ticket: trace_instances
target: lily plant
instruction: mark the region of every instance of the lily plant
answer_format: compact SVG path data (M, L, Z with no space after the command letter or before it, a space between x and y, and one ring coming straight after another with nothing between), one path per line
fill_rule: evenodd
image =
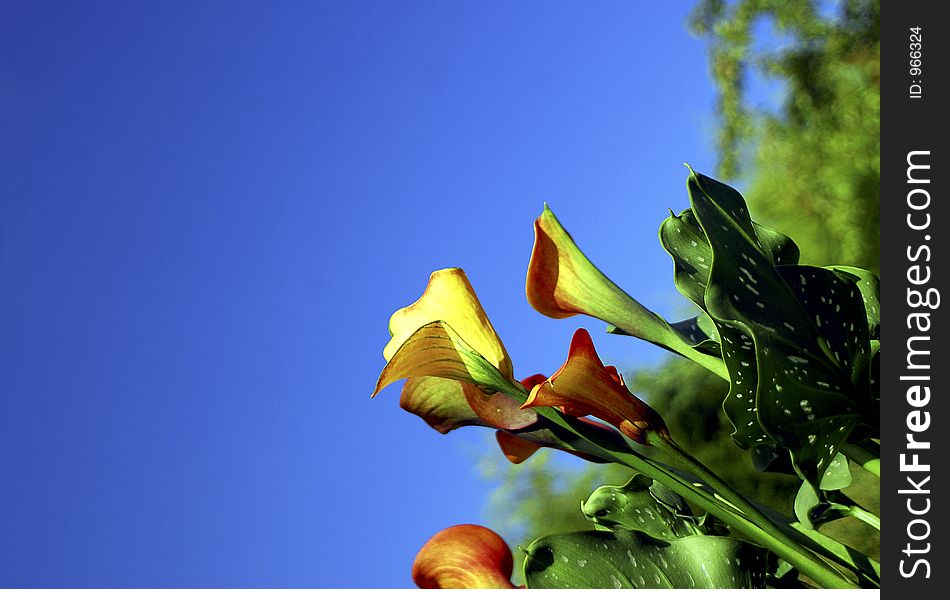
M608 323L607 332L646 340L694 362L730 383L722 407L734 428L731 442L748 451L758 470L793 473L802 482L789 514L778 513L740 494L678 444L660 414L631 392L617 368L602 364L589 331L578 328L570 342L566 361L550 375L516 376L513 363L464 272L456 267L433 272L420 299L391 315L383 369L373 395L394 382L405 379L399 404L442 434L467 425L493 428L502 453L515 464L527 459L540 448L554 448L594 462L623 464L632 470L629 483L596 489L581 507L594 529L551 535L529 542L521 569L527 588L751 588L774 587L877 588L881 578L877 561L821 531L818 526L840 517L853 516L879 529L880 519L843 493L855 465L879 476L879 278L869 271L849 266L799 265L799 249L788 236L751 220L744 198L734 188L691 170L686 183L691 207L662 221L659 232L660 244L673 259L675 288L695 306L697 316L673 324L636 301L610 280L587 258L547 205L534 224L535 241L527 271L526 296L532 308L553 319L585 314ZM411 573L419 587L512 587L513 558L507 545L494 531L477 525L459 525L437 533L419 552Z

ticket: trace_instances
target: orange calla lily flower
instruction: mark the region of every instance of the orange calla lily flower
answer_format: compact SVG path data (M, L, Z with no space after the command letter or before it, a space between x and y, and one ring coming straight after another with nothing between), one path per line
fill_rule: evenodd
M617 332L634 336L681 354L726 379L727 374L721 359L698 352L687 339L673 329L668 322L636 301L613 282L586 257L546 204L543 213L534 222L535 239L526 279L526 295L530 305L543 315L559 319L581 314L591 316L614 326Z
M589 315L615 325L631 335L637 335L642 326L638 321L656 321L655 325L665 328L665 321L641 305L610 280L584 255L547 205L543 212L534 222L535 240L529 265L526 283L526 295L531 306L546 316L559 319L581 314Z
M510 580L513 568L513 557L508 545L497 533L483 526L465 524L450 527L441 531L428 540L416 556L412 568L412 577L417 586L424 589L515 589Z
M661 416L628 390L616 368L604 366L596 352L589 334L585 329L578 329L573 336L567 360L561 368L547 380L533 388L523 408L546 406L558 407L566 414L574 416L592 415L614 425L625 435L642 444L650 444L650 436L657 435L669 440L669 432Z

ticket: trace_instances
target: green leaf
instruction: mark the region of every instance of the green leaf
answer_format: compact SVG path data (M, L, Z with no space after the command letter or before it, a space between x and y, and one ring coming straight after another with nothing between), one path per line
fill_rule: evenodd
M703 230L690 209L686 209L678 215L672 214L661 223L659 234L661 244L674 260L674 282L681 294L693 302L700 308L705 310L704 295L709 272L712 265L712 252Z
M797 518L802 524L811 529L815 527L815 522L817 515L812 514L822 503L822 501L810 483L806 481L801 485L794 501L794 511Z
M591 588L642 589L651 588L680 589L763 588L766 567L765 552L761 548L731 537L693 536L666 541L658 540L640 532L619 532L587 531L547 536L536 540L525 550L524 579L528 588L565 588L580 589Z
M800 253L798 246L790 237L778 231L757 223L753 222L753 227L755 235L764 253L769 257L771 264L778 266L783 265L793 265L798 264Z
M790 457L788 450L773 443L766 443L753 446L750 450L750 454L754 468L759 472L768 472L795 475L794 469L792 467Z
M701 533L688 506L681 497L662 484L638 473L625 484L620 486L608 485L602 486L593 491L588 500L581 503L581 509L585 516L597 525L613 531L622 530L643 532L655 538L667 540Z
M661 223L659 234L661 244L674 261L674 281L677 288L683 295L705 311L705 289L708 281L713 255L708 239L692 209L686 209L678 215L672 214ZM752 229L770 263L774 265L798 264L799 249L791 238L775 230L753 222Z
M834 271L797 265L772 264L776 254L759 240L741 195L731 187L693 172L687 181L692 208L709 241L713 257L704 297L707 312L719 325L723 356L734 386L723 407L737 429L734 438L745 447L774 441L790 450L794 468L805 479L816 485L838 449L858 423L869 420L869 394L866 377L869 342L863 301L854 282ZM746 396L754 388L754 397Z
M844 454L838 453L832 460L825 472L821 480L820 485L820 490L838 490L846 488L851 485L853 480L849 465L848 460Z
M830 502L825 493L827 491L834 491L846 488L853 482L848 461L844 454L838 453L832 460L822 477L818 491L808 482L803 482L796 496L794 503L794 512L799 521L807 527L812 528L819 524L841 516L840 512L833 510L836 505Z
M874 340L880 339L880 280L877 275L867 270L849 266L841 266L836 266L825 267L856 283L864 303L868 323L869 337Z
M741 323L716 322L720 329L720 341L724 363L729 373L730 389L723 403L723 409L735 429L731 436L740 447L747 449L770 442L770 438L759 421L756 403L759 379L754 341L751 331Z
M755 398L758 381L755 366L755 354L750 333L744 329L738 332L739 339L732 338L724 351L716 326L704 312L695 319L674 324L678 330L686 332L699 351L717 352L723 358L730 376L731 388L723 404L724 410L735 428L733 438L742 448L751 448L760 445L769 439L755 416ZM705 311L705 293L714 255L708 239L692 209L686 209L678 215L671 214L660 226L660 242L674 260L674 280L679 291ZM791 238L777 231L750 221L750 226L770 264L796 264L799 257L798 247ZM700 334L685 329L695 323L695 327L704 332L706 338L721 342L718 348L699 345L703 339ZM746 214L744 202L739 213Z
M707 341L712 341L710 336L704 330L699 322L699 316L682 321L676 322L670 324L673 329L695 346Z

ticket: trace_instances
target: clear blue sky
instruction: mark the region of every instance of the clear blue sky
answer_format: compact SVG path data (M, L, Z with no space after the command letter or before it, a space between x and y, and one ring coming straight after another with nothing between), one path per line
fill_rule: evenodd
M563 361L572 329L588 325L604 358L627 368L660 356L634 340L604 336L602 325L586 318L551 321L531 311L522 293L534 219L546 200L597 265L638 298L669 316L677 311L669 261L656 240L666 210L686 207L684 161L712 173L713 92L703 44L685 31L689 2L112 2L3 2L0 6L0 584L8 586L397 587L411 585L408 568L419 545L444 526L482 520L489 485L477 476L472 448L496 453L487 430L468 429L443 437L397 407L397 386L371 400L391 312L419 297L430 270L464 266L522 375L555 370Z

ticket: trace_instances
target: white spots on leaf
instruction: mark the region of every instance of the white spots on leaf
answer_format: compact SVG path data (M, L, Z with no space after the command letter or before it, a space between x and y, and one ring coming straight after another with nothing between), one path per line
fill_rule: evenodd
M628 558L634 567L638 566L637 560L630 549L627 549L626 553L627 553Z

